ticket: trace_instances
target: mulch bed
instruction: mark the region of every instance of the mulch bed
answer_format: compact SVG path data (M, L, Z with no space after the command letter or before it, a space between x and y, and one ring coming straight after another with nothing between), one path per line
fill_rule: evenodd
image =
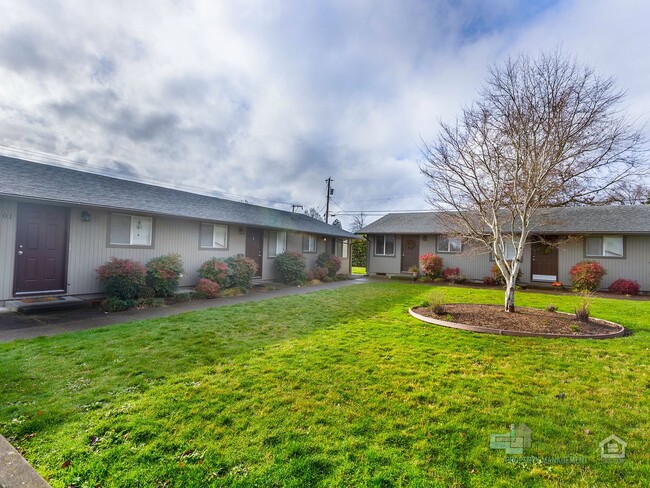
M575 316L543 310L519 307L514 314L503 311L503 306L478 304L449 304L444 306L446 314L438 315L427 308L419 307L412 308L414 312L433 319L480 327L512 331L545 334L561 334L581 336L588 336L614 333L620 329L606 323L591 319L586 323L578 321Z

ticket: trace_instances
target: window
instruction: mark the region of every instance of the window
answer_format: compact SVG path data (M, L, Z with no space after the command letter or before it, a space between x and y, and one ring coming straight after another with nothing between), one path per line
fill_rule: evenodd
M585 253L587 257L601 257L624 258L624 241L623 236L613 236L591 236L586 238Z
M116 214L110 214L109 237L109 244L120 246L152 246L153 220L151 217L147 217L134 215Z
M505 259L509 261L510 261L514 260L516 256L516 252L515 247L510 241L506 241L505 244ZM494 254L490 252L490 261L494 261Z
M314 253L316 252L316 236L308 234L304 234L303 237L303 244L302 248L303 252Z
M274 257L286 251L286 247L287 233L284 231L269 231L268 254L269 257Z
M392 235L377 235L375 238L375 255L382 256L393 256L395 253L395 237Z
M226 249L228 245L228 226L219 224L208 224L202 223L200 230L200 248L217 249Z
M460 253L462 250L462 243L460 239L456 238L452 238L444 236L437 236L437 252L442 253Z
M343 259L347 259L348 257L348 240L346 239L336 239L335 251L335 255L342 258Z

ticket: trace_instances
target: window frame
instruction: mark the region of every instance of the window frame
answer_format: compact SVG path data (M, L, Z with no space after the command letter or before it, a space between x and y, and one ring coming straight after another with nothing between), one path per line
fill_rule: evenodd
M626 259L626 236L621 234L599 234L595 235L589 235L585 236L584 241L583 254L585 258L596 259ZM604 254L605 250L605 238L621 238L622 256L609 256ZM601 254L597 255L589 254L588 251L588 240L591 238L597 238L601 239Z
M463 244L461 238L452 237L448 237L444 235L437 235L436 238L436 253L441 254L458 254L462 253L463 249ZM441 238L447 240L447 250L440 250L440 244ZM451 245L452 241L458 241L460 249L457 251L451 249Z
M396 246L397 240L394 234L378 234L374 236L373 249L373 255L379 257L392 257L396 256ZM393 251L390 255L386 253L386 238L392 238L393 242ZM383 238L383 253L377 253L378 247L378 241L380 237Z
M287 250L287 231L269 230L267 249L267 254L268 258L273 259L279 254L281 254ZM278 238L280 234L284 234L284 238L283 251L280 253L277 252L277 246ZM275 250L273 254L271 251L271 243L275 241ZM275 239L272 238L273 234L275 234Z
M302 236L302 252L305 253L314 254L318 252L317 235L304 233ZM310 245L313 240L313 251ZM308 247L306 249L305 245L306 241L308 243Z
M108 216L106 242L107 248L117 248L140 249L153 249L155 244L155 220L153 216L137 214L133 214L118 212L109 212ZM129 235L130 244L122 243L113 243L111 239L113 218L115 215L130 218ZM135 218L140 219L145 219L151 222L150 243L146 245L144 244L132 244L133 240L133 236L131 231L133 226L133 222Z
M212 251L216 250L221 251L229 249L229 238L230 236L229 227L227 224L223 224L211 222L200 222L199 227L199 250L205 250ZM210 246L212 247L204 246L201 244L202 228L204 225L208 226L212 226L213 238L212 240L214 244L214 234L216 226L224 227L226 231L225 238L226 242L224 247Z
M516 257L516 247L509 241L505 241L506 247L506 260L509 261L513 261ZM508 246L512 245L513 256L510 258L507 257L507 254ZM489 257L490 262L495 262L494 252L490 252L490 259Z

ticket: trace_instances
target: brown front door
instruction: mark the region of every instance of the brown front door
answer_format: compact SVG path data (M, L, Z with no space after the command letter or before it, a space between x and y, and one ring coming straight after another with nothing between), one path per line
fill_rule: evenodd
M21 203L18 207L17 218L16 252L14 286L15 294L62 293L66 291L66 273L68 226L68 210L61 207Z
M263 229L250 228L246 228L246 244L245 255L256 262L258 266L258 270L255 277L261 277L262 275L263 235Z
M419 258L419 236L402 236L401 257L401 271L407 271L412 266L418 266Z
M557 281L558 277L558 248L552 245L543 243L533 243L531 250L531 281L552 282Z

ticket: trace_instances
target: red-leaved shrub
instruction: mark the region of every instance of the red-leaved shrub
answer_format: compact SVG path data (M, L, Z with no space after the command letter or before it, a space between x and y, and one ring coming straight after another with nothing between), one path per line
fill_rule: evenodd
M457 268L446 268L443 273L443 277L444 279L449 281L451 275L452 276L456 276L461 274L460 272L460 268L456 267Z
M219 284L215 282L205 278L200 278L196 287L195 288L195 292L201 297L212 299L217 297L220 290Z
M228 265L224 260L213 257L202 264L198 271L200 277L218 283L221 289L229 286L229 269Z
M623 295L638 295L640 291L640 285L637 281L633 280L623 279L616 279L609 287L609 292L615 293Z
M443 261L441 257L436 255L432 253L427 253L419 257L421 267L425 275L430 278L436 278L442 276L442 271Z
M111 297L117 298L121 300L131 300L137 298L140 291L145 286L145 268L141 263L128 259L120 259L113 256L110 260L96 270L97 278L101 284L105 286L107 294Z
M606 273L606 271L602 265L597 261L585 260L574 265L570 270L570 275L573 289L579 291L594 291L599 288L601 279Z

